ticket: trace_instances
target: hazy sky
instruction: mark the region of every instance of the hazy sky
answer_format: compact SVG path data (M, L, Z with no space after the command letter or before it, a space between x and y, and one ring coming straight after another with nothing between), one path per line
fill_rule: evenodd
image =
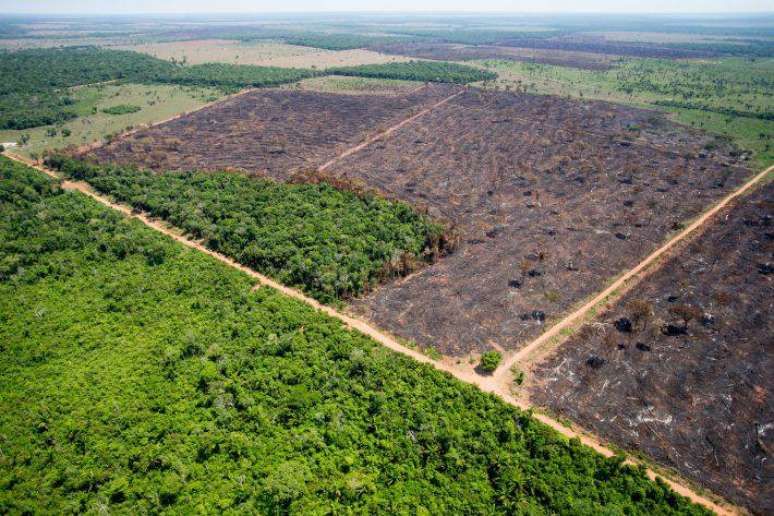
M260 1L232 0L135 0L131 1L113 0L0 0L0 13L131 13L145 12L170 13L250 12L389 11L475 11L544 12L585 12L650 13L679 12L685 13L708 12L735 12L774 11L774 0L583 0L579 1L567 0L356 0L286 0Z

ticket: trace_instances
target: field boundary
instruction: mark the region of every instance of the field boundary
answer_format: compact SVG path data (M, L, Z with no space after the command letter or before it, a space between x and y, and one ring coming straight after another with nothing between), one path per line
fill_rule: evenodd
M182 235L172 226L134 211L129 207L115 202L105 196L98 193L87 183L64 180L60 174L17 155L6 153L7 157L31 167L52 178L63 180L62 188L79 192L110 208L120 212L129 218L135 218L147 226L188 247L204 253L229 266L243 272L259 282L254 288L263 286L276 290L311 307L339 320L346 327L366 335L385 347L442 371L459 380L477 387L484 392L494 394L507 403L524 411L530 411L534 408L511 395L494 376L481 376L473 372L463 371L405 346L396 339L361 319L345 314L332 307L324 305L300 292L238 263L226 256L208 249L202 244ZM692 487L690 483L670 471L669 478L643 461L629 456L624 463L644 466L649 479L661 478L671 489L695 503L702 505L720 515L740 514L742 510L714 495L704 495ZM541 413L532 413L532 417L568 438L577 438L580 442L608 458L618 453L604 444L602 440L588 432L569 427L558 420ZM723 199L726 203L753 185L774 167L774 165L737 189L738 194ZM710 217L704 216L698 220L705 221ZM707 212L713 214L721 208Z
M445 104L465 92L465 87L459 91L445 98L434 104L423 109L417 113L386 129L373 136L367 138L359 144L346 150L318 167L316 172L323 172L330 167L347 157L358 152L373 143L390 135L404 126L425 115L431 111Z

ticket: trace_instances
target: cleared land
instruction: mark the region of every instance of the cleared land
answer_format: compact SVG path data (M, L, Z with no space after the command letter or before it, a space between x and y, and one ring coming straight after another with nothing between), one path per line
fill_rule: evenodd
M532 372L529 390L531 400L573 420L625 448L639 450L725 496L763 515L774 511L774 489L770 481L774 472L770 459L774 438L771 415L774 411L772 364L774 321L771 316L774 297L772 258L774 254L774 183L769 182L715 219L715 223L668 259L663 266L627 294L597 320L585 326Z
M238 169L283 180L291 179L296 172L315 168L355 144L458 91L454 86L430 85L405 95L337 95L295 90L270 90L251 92L164 124L139 132L94 151L91 156L99 161L138 165L156 170L211 170Z
M76 193L63 192L38 173L0 158L0 247L3 259L0 271L0 343L0 431L4 437L0 464L14 479L0 485L0 508L5 512L115 511L120 512L238 512L597 513L604 511L671 514L707 514L617 458L606 459L573 440L568 441L526 415L423 364L392 353L335 320L268 289L253 290L248 276L176 243Z
M190 41L165 42L123 46L117 48L145 53L161 59L183 62L194 65L215 62L221 62L233 64L320 69L334 67L409 61L408 57L390 55L363 49L339 50L328 50L275 42L244 42L233 40L194 40Z
M750 172L734 163L712 139L665 121L657 113L597 102L586 103L554 98L470 90L390 136L338 162L325 172L338 178L359 181L390 196L405 200L457 224L462 239L459 251L423 271L381 289L355 306L382 327L424 346L435 346L446 355L459 355L500 347L513 350L542 331L543 326L595 291L620 272L632 267L679 225L741 182Z
M629 59L618 62L613 69L605 71L593 71L554 66L498 60L478 61L481 65L498 74L498 80L491 82L491 87L578 98L603 100L669 112L674 119L687 125L723 135L744 149L754 153L754 158L761 167L774 163L774 92L774 59L756 59L727 58L722 60L681 62L646 59Z
M584 52L561 50L550 50L481 45L477 46L447 43L421 42L407 42L385 43L373 46L372 49L388 54L394 54L427 59L456 61L456 60L496 59L510 61L522 61L572 67L591 70L608 70L615 58L607 55Z
M220 94L215 90L207 88L158 85L120 84L108 84L104 85L80 87L72 89L71 94L75 102L73 109L79 117L59 125L53 125L21 130L0 130L0 142L18 142L26 136L30 139L25 145L14 148L14 152L27 157L41 155L46 151L72 146L80 146L102 141L106 137L122 132L128 128L154 123L197 108L217 98ZM140 111L119 115L109 115L102 110L121 104L140 107Z

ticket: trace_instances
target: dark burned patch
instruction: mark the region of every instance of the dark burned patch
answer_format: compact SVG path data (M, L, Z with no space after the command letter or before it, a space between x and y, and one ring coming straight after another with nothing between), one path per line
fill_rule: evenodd
M516 48L512 46L481 45L475 46L433 42L406 42L382 43L368 48L384 53L428 59L457 61L462 60L491 59L532 62L592 70L606 70L612 68L612 59L607 56L569 50L549 50L522 48ZM490 123L503 123L498 118Z
M131 164L155 170L219 170L233 168L266 175L275 179L288 180L299 170L315 168L378 130L382 130L403 120L415 112L457 91L456 86L432 85L411 93L397 96L391 95L341 95L304 91L280 90L261 90L241 95L180 118L136 133L92 152L91 157L100 162Z
M774 344L773 285L769 277L761 274L758 265L768 263L774 251L774 241L765 237L767 220L774 214L774 183L768 183L748 197L741 198L736 207L715 218L715 224L694 241L684 244L677 254L614 305L604 320L616 326L632 330L601 335L588 331L575 335L553 356L535 368L531 400L569 418L618 444L644 453L719 494L751 509L756 514L774 513L774 492L771 488L771 452L774 448L774 431L761 431L774 413Z
M517 349L543 330L531 317L521 318L536 309L559 317L580 300L602 289L610 278L634 266L665 239L673 225L696 215L748 175L747 169L725 166L727 148L720 146L698 158L709 137L669 123L653 112L596 102L470 90L397 131L378 148L370 146L332 166L328 173L361 182L414 204L424 203L441 213L458 227L465 248L403 282L380 289L365 299L355 302L356 308L379 325L403 337L455 356L482 350L487 342L496 342L507 349ZM624 150L614 142L634 125L640 128L638 139ZM726 183L725 191L711 187L720 176ZM656 190L669 186L667 194Z

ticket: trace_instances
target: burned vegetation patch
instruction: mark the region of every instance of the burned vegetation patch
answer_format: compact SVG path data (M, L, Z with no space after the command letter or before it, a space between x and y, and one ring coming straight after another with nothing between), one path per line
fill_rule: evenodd
M304 91L280 90L264 90L247 93L181 118L133 134L93 151L89 157L103 163L128 164L156 170L214 170L235 169L286 181L297 171L318 166L347 148L391 126L430 104L438 101L456 91L455 86L429 85L406 95L342 95Z
M769 268L774 260L774 184L770 183L715 218L708 231L680 249L661 268L626 295L594 324L586 326L553 356L537 366L531 400L573 420L625 448L638 450L761 515L774 512L773 458L774 448L773 391L774 278Z
M711 154L703 148L708 138L664 121L652 112L596 102L470 90L382 140L340 161L326 172L341 178L361 182L389 196L405 200L457 225L461 239L457 252L417 274L383 288L356 303L356 309L390 331L424 345L434 345L445 354L458 355L489 349L493 343L515 350L583 298L601 289L610 278L634 265L686 219L697 214L748 176L748 170L736 166L716 147Z
M530 62L592 70L606 70L610 69L615 58L608 55L568 50L529 48L520 48L490 45L469 45L449 43L411 41L403 42L384 42L373 46L372 50L388 54L415 57L425 59L456 61L487 59Z

